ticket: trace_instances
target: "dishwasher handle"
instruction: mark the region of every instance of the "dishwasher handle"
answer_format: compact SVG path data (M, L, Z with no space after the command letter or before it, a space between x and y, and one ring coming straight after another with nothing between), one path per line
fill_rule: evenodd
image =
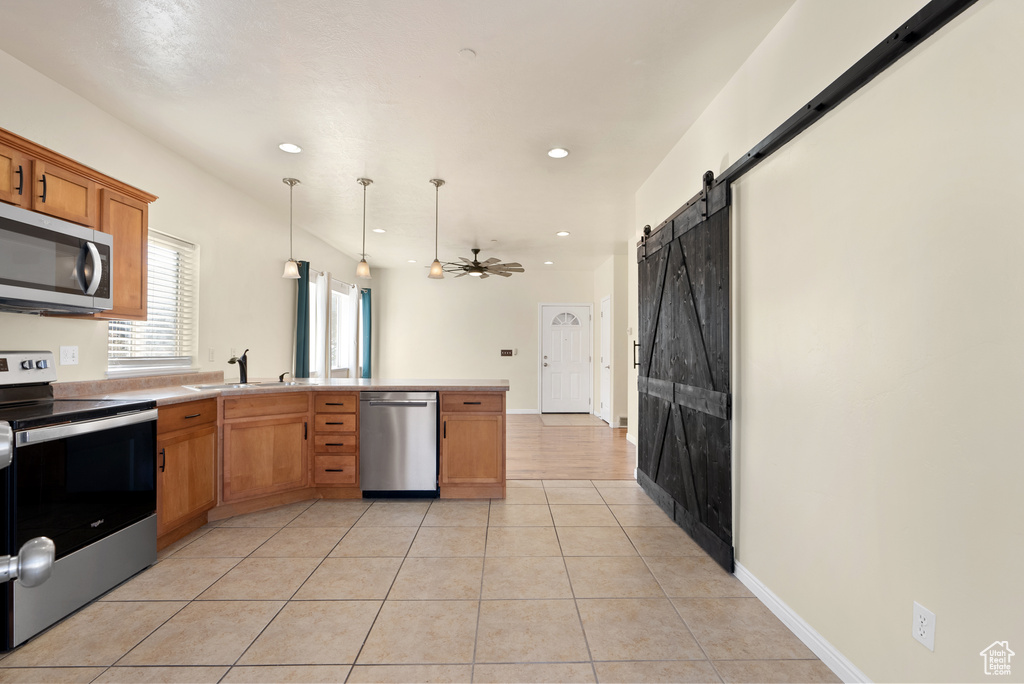
M369 406L374 407L426 407L431 403L435 403L437 402L417 401L368 401Z

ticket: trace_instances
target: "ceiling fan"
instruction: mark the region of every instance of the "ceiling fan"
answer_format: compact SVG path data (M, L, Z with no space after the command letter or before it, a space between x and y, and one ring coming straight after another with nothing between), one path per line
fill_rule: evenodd
M444 265L444 271L451 273L457 273L456 278L468 275L480 278L486 278L493 275L509 278L513 273L523 273L524 269L520 263L516 262L501 263L500 259L492 257L482 262L478 260L477 256L480 251L480 248L472 248L473 258L460 257L461 262L449 262Z

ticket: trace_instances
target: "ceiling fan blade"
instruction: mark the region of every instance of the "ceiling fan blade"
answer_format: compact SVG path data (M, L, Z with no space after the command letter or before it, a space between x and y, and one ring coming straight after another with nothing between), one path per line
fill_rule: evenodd
M480 276L477 277L482 278L487 278L488 276L488 274L486 273L481 273Z
M500 264L500 265L504 267L521 268L522 266L520 263L516 262L506 262L508 263Z
M474 264L473 263L473 261L465 257L459 257L462 261L470 265Z
M499 263L501 260L497 258L492 257L483 262L481 262L481 265L489 265Z
M456 278L462 277L468 275L468 273L464 271L465 272L458 273L460 274L453 276Z
M511 276L511 272L499 272L491 271L491 274L494 275L503 277L507 278Z

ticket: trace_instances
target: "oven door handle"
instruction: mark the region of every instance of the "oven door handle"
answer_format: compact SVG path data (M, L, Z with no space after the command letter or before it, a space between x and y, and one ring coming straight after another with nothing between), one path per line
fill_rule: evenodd
M8 422L0 421L0 470L8 467L12 463L14 446L13 430Z
M94 420L40 428L18 432L15 436L16 445L20 447L63 439L68 437L93 433L120 427L157 420L157 409L152 409L139 412Z

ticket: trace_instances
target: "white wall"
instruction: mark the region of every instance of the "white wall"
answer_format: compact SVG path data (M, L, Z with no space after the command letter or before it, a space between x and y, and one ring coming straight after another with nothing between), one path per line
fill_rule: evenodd
M984 678L979 652L996 639L1024 645L1024 513L1024 420L1024 241L1017 198L1024 189L1024 168L1017 157L1024 140L1018 114L1024 107L1024 3L982 0L734 186L734 462L737 559L874 681L976 681ZM658 223L694 194L703 169L719 172L923 5L923 1L799 1L637 193L637 225ZM914 600L938 614L934 654L909 635Z
M379 378L507 379L511 382L506 408L516 410L536 410L538 406L539 335L538 331L539 303L594 303L594 275L592 271L560 271L533 269L506 279L490 278L483 280L447 276L442 280L428 280L423 268L378 269L384 290L374 323L381 328ZM500 349L518 348L518 356L500 357Z
M0 51L0 91L9 94L0 99L0 126L159 197L150 210L150 227L200 244L201 254L198 358L202 370L224 370L227 377L234 377L238 367L226 364L232 346L240 353L248 346L251 377L270 377L292 367L292 356L296 282L279 277L288 252L288 213L271 210L240 191L219 180L7 54ZM73 320L0 313L0 349L57 349L61 345L79 345L79 366L57 366L58 381L101 379L106 373L106 324L101 321ZM326 269L353 283L354 261L298 228L295 237L295 257L310 260L315 268ZM303 185L295 187L296 227L302 225ZM286 206L287 186L281 184L281 206ZM210 348L214 349L215 361L208 361Z

